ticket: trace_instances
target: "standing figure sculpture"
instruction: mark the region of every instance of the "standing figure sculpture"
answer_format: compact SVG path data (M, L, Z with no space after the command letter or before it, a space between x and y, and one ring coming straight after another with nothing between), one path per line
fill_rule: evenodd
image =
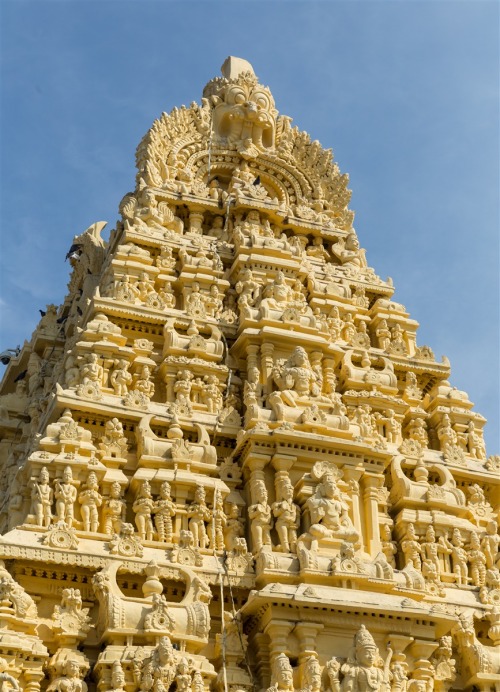
M194 502L189 505L187 512L189 519L189 530L193 535L195 547L200 548L207 548L209 541L205 524L211 520L211 513L206 504L206 496L204 487L200 485L196 487Z
M297 542L297 531L300 521L300 508L293 501L293 496L294 490L289 478L286 476L277 481L277 501L273 503L272 508L273 514L276 519L275 525L280 541L280 550L285 553L296 552Z
M135 501L133 504L133 510L135 514L135 520L137 529L141 540L153 541L153 525L151 516L154 509L154 502L151 493L151 488L149 483L146 479L142 484L139 490Z
M340 688L340 692L390 692L390 674L389 669L390 653L384 665L379 653L379 650L372 636L365 626L361 626L354 638L354 647L346 662L341 666L341 671L344 675Z
M52 519L51 509L53 500L53 491L49 484L50 478L48 471L46 467L42 467L39 474L39 478L38 482L32 482L31 491L32 514L34 515L37 526L49 527Z
M81 506L81 512L85 531L97 532L99 528L99 520L98 509L102 504L102 497L99 492L99 486L97 477L94 472L90 472L83 490L79 493L78 500Z
M77 490L74 484L71 467L68 466L64 469L62 482L56 478L55 485L56 513L58 520L66 523L69 528L71 528L74 520L74 507L77 497Z
M158 540L162 542L172 542L172 519L176 513L176 506L171 497L171 485L166 481L160 485L160 495L153 507L155 528L156 528Z
M255 482L253 496L255 501L248 509L248 515L251 521L251 532L254 552L258 552L264 547L271 547L271 541L270 533L271 523L271 509L268 503L268 497L266 488L263 481L259 480Z

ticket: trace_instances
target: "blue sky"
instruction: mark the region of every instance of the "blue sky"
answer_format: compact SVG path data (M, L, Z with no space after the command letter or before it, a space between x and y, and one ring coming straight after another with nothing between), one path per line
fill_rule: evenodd
M39 317L37 309L64 299L69 268L63 259L73 237L96 220L107 220L113 228L120 199L134 184L134 153L139 140L160 113L201 98L203 85L218 72L228 54L249 59L262 82L270 86L278 108L325 146L332 148L342 171L350 173L355 226L369 262L382 277L393 276L397 299L421 324L418 341L451 358L453 385L465 390L489 422L485 432L489 453L500 452L499 429L499 3L479 0L387 1L229 1L1 0L1 13L0 350L28 339Z

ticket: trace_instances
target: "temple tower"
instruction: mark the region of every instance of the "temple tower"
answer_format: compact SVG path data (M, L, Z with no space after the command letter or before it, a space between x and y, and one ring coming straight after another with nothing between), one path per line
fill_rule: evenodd
M465 394L449 384L450 364L418 341L418 324L393 297L394 286L371 269L353 227L348 180L326 150L277 112L270 89L260 84L248 62L231 56L205 88L202 100L158 118L138 146L136 187L120 202L120 219L105 243L101 221L74 238L68 256L72 268L67 295L60 307L51 304L19 354L11 354L0 389L0 526L0 678L3 690L63 692L214 691L402 692L500 689L500 580L499 563L500 457L487 458L481 430L485 423Z

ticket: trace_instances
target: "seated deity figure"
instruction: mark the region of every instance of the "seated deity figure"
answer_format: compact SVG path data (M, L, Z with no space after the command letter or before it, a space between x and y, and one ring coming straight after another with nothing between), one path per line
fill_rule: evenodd
M367 266L364 250L360 249L359 242L355 233L351 231L344 240L344 238L339 239L337 243L333 244L331 249L332 253L339 261L343 267L364 268Z
M340 686L340 692L390 692L389 656L384 666L379 650L372 636L363 624L354 637L354 647L346 662L340 668L344 676Z
M274 660L272 664L272 684L270 688L268 688L267 692L294 692L293 673L292 667L288 658L284 653L280 653Z
M281 369L278 367L273 368L273 377L275 382L281 390L279 396L284 403L290 406L295 406L297 399L303 398L316 397L320 396L321 392L318 374L314 371L310 363L307 353L303 347L297 346L292 353Z
M315 236L312 241L312 242L306 249L306 254L310 257L312 257L323 260L327 260L331 258L328 252L323 243L323 240L321 236Z
M277 311L281 313L293 300L293 295L291 287L287 284L285 275L279 270L274 280L264 288L263 298L260 306L261 312L261 316L265 318L270 316L271 311Z
M87 384L90 382L96 382L100 385L102 385L103 373L103 368L98 361L98 355L95 353L91 353L86 356L86 361L81 368L81 380L82 384Z
M309 512L311 523L308 533L311 539L310 551L315 552L318 548L318 542L323 539L343 539L344 541L357 542L359 535L349 516L347 500L347 496L340 489L337 482L340 477L340 473L334 466L322 467L321 462L319 467L313 467L313 476L318 477L320 481L313 496L306 501L306 508Z
M269 395L268 400L277 420L283 420L285 415L285 406L296 407L302 402L308 406L310 398L331 403L327 396L322 396L322 376L320 368L313 368L304 347L297 346L284 364L275 365L272 371L273 379L280 391L274 391Z

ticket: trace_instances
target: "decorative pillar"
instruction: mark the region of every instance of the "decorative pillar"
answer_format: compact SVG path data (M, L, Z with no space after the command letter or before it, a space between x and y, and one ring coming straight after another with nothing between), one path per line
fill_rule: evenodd
M272 620L265 628L264 632L268 635L270 642L269 648L271 669L276 657L281 653L287 654L288 650L288 637L295 623L288 621L276 621Z
M343 470L344 476L349 485L352 502L352 515L353 523L360 536L361 546L364 550L363 539L363 532L361 523L360 506L360 501L359 480L362 474L362 470L360 469L346 466Z
M189 216L189 232L194 234L201 235L202 233L202 227L204 216L203 212L196 210L191 210Z
M368 551L373 558L381 551L381 546L379 524L379 515L378 511L379 495L378 489L383 485L383 477L365 473L362 480L363 486L363 497L364 511L366 530L366 539Z
M302 667L309 656L313 655L317 655L317 646L316 642L318 634L324 627L324 625L320 623L310 622L298 622L295 627L294 632L297 636L300 645L299 662L300 667Z
M272 384L270 380L272 371L274 364L273 353L274 355L274 345L270 343L263 343L261 346L261 365L263 385L263 394L268 395L271 390Z

